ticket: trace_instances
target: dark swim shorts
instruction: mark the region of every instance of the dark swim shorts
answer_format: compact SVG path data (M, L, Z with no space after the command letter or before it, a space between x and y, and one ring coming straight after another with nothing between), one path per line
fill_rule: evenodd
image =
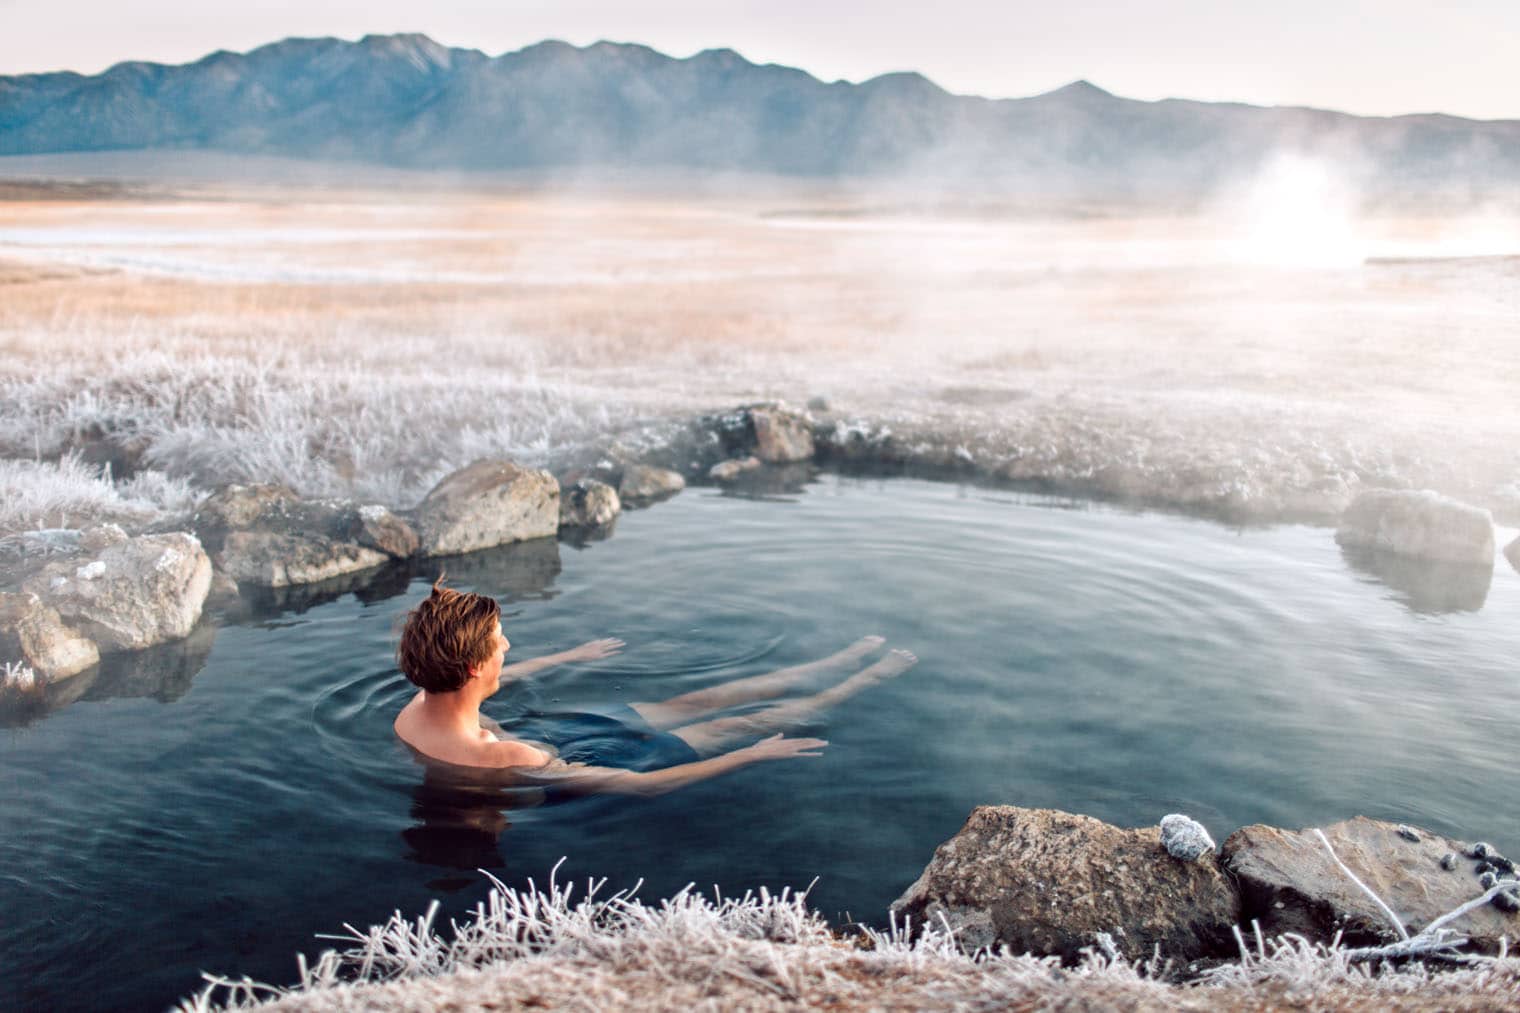
M521 716L503 724L503 729L514 738L550 743L558 750L562 761L645 772L697 761L701 758L688 743L676 736L653 728L632 707L617 704L602 713L528 711Z

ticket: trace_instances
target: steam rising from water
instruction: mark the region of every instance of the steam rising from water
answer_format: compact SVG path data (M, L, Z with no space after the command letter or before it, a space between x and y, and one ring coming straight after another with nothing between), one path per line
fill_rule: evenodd
M1229 187L1212 203L1211 214L1225 226L1231 262L1295 269L1342 269L1359 267L1370 258L1430 258L1520 256L1520 223L1513 209L1473 207L1458 214L1422 223L1421 233L1391 231L1388 220L1367 214L1368 203L1354 170L1322 158L1298 154L1282 154L1268 161L1258 175L1241 185Z
M649 420L762 398L827 398L841 422L860 417L987 471L1190 504L1331 511L1361 484L1431 486L1520 517L1520 364L1513 355L1520 299L1520 255L1520 207L1469 208L1456 215L1369 207L1355 167L1286 154L1191 215L1141 208L906 200L901 191L800 186L742 193L476 192L414 194L245 188L182 203L172 198L16 203L0 233L0 454L52 458L94 433L133 447L168 481L282 480L309 494L353 494L406 507L446 470L491 452L551 464L564 449Z
M1283 155L1270 162L1260 175L1238 193L1238 202L1230 201L1220 205L1225 215L1238 215L1240 260L1270 266L1300 268L1343 268L1359 266L1369 254L1368 238L1359 234L1355 224L1356 200L1348 181L1334 172L1327 163L1297 155Z

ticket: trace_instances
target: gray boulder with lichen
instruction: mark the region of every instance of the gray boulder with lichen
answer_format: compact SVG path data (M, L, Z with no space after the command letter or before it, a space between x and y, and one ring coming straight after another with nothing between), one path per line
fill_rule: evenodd
M217 557L218 569L233 581L275 588L319 582L382 565L392 558L386 554L354 543L337 541L318 534L284 534L270 531L255 530L229 532Z
M481 459L442 478L417 507L414 513L422 555L433 556L466 553L509 543L556 535L559 526L560 496L558 481L547 471L523 468L507 460Z
M29 579L23 589L37 595L58 613L63 621L106 650L136 650L185 637L198 621L211 583L212 565L196 536L183 531L115 540L107 533L105 547L47 566Z
M1002 944L1015 953L1048 954L1074 961L1105 932L1126 956L1147 958L1157 945L1165 955L1182 960L1232 952L1240 902L1233 882L1212 862L1176 862L1163 849L1157 828L1122 829L1089 817L1052 810L983 805L973 811L961 831L939 847L921 876L891 907L896 919L910 918L915 925L947 923L967 950Z
M277 485L233 485L222 487L201 505L192 521L221 574L231 580L271 587L282 587L319 582L378 566L393 558L407 558L417 551L420 539L410 524L380 504L363 505L344 500L302 500L290 489Z
M1348 945L1382 945L1400 938L1376 903L1343 872L1312 830L1296 831L1255 824L1238 830L1223 842L1220 860L1240 884L1245 919L1256 919L1268 936L1291 932L1316 942L1328 942L1339 933ZM1410 935L1480 894L1479 867L1484 857L1469 854L1461 843L1423 829L1358 816L1322 829L1340 861L1392 908ZM1520 931L1520 918L1486 904L1455 921L1451 927L1471 939L1476 949L1495 953L1503 936L1514 939Z

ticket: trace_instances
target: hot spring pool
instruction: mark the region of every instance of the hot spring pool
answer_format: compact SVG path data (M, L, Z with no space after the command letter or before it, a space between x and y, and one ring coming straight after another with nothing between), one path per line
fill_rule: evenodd
M544 879L562 855L568 877L607 876L612 890L644 880L641 897L664 896L690 883L731 892L812 882L812 905L832 918L882 924L888 906L978 803L1057 807L1133 826L1182 810L1220 837L1252 821L1299 827L1365 813L1520 850L1520 815L1505 801L1520 705L1513 659L1520 657L1520 576L1501 564L1491 580L1438 587L1387 562L1345 556L1328 530L1296 526L1239 530L1201 520L915 481L824 477L797 493L747 498L698 489L620 519L615 537L583 548L537 542L448 561L452 585L500 596L515 661L606 635L629 642L621 657L550 671L487 702L492 717L661 697L823 656L870 632L918 653L919 666L831 711L818 732L832 743L822 758L763 764L656 799L594 799L509 811L430 792L389 725L411 690L392 664L396 620L426 593L431 573L382 572L361 586L268 598L179 645L106 664L76 703L0 736L0 1007L161 1008L198 988L201 969L283 983L294 978L294 953L324 946L312 936L443 901L442 918L465 911L487 892L482 867L514 886Z

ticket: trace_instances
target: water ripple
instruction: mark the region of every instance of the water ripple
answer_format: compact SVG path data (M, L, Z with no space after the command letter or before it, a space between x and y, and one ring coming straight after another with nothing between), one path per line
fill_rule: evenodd
M436 799L390 725L415 690L394 667L395 621L429 592L426 580L400 581L314 598L272 597L257 617L218 630L204 665L174 698L134 696L153 681L120 680L118 695L91 697L0 738L0 807L23 818L0 820L0 944L45 995L97 994L105 1005L162 1007L195 988L201 966L240 972L266 957L279 975L312 931L423 904L441 888L466 890L475 867L539 878L563 854L597 875L649 880L652 896L696 880L738 890L821 879L813 897L822 910L881 913L974 805L994 803L1063 807L1129 825L1151 825L1168 811L1190 812L1218 836L1252 821L1302 827L1363 812L1520 848L1517 816L1494 803L1512 765L1520 574L1496 570L1479 608L1419 612L1412 594L1342 556L1328 530L1292 526L1236 531L1206 522L918 483L825 479L788 502L762 502L692 490L655 509L625 514L614 538L572 553L549 541L469 557L454 569L456 584L502 597L513 663L609 635L628 641L625 653L596 663L564 665L506 687L484 709L503 721L529 707L571 709L663 697L824 657L869 632L916 651L922 662L903 677L868 689L817 718L830 747L816 761L768 764L656 799L522 809L509 799ZM127 994L148 966L176 976L172 994Z

